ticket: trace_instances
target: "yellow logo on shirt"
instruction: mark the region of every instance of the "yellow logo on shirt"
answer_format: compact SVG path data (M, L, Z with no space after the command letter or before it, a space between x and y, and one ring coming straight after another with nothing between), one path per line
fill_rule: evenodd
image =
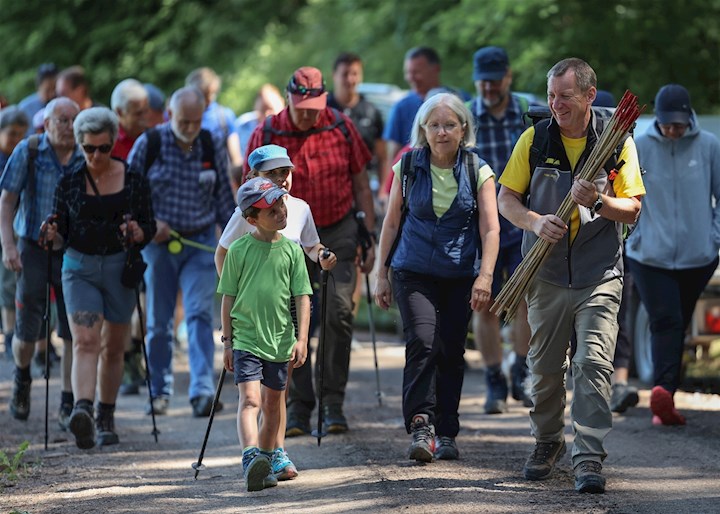
M560 165L560 161L559 160L548 157L545 161L546 164L556 165Z

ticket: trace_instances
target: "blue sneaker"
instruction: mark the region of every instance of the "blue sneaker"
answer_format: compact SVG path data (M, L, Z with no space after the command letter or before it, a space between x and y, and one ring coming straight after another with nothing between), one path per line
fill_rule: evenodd
M269 458L256 450L250 461L244 469L244 474L247 490L249 492L262 490L267 487L272 487L276 486L278 482L276 478L271 474L272 468ZM245 454L242 460L246 460Z
M294 479L299 475L296 467L292 461L289 458L286 451L282 448L277 448L274 452L271 461L272 469L272 473L277 480L282 481Z

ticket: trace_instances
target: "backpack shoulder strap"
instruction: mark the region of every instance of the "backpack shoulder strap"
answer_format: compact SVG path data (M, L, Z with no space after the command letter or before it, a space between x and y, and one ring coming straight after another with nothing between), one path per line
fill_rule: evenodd
M26 190L31 199L35 192L35 181L36 159L38 155L38 151L40 138L39 134L34 134L28 137L28 144L27 171ZM18 198L18 203L16 209L19 205L19 195Z
M217 169L215 158L215 148L214 143L211 132L202 128L198 136L201 142L202 150L202 157L203 167L205 167L205 163L209 163L209 167L212 169Z
M349 144L353 143L352 142L351 135L346 123L345 119L337 109L331 108L334 118L333 124L329 126L327 130L331 130L336 127L339 128L342 133Z
M473 151L466 151L466 167L470 182L471 188L473 195L473 201L477 208L477 173L479 166L479 156Z
M408 210L408 201L409 193L415 178L415 162L418 149L414 149L402 155L400 167L400 179L402 200L401 209L401 215L396 234L385 261L385 266L390 267L392 259L400 240L404 223L406 219Z
M530 176L532 177L535 169L545 158L545 150L549 137L548 126L550 122L550 118L546 120L541 120L534 125L534 133L529 153Z
M520 109L521 119L524 126L528 126L533 123L531 119L528 115L529 107L529 101L526 97L518 95L514 95L519 105Z
M276 133L272 127L272 121L273 115L268 115L265 119L263 123L263 140L262 145L264 146L270 144L272 137L273 133Z
M147 143L143 175L147 175L148 170L153 164L159 155L160 154L161 138L159 131L155 128L150 128L145 132L147 140Z

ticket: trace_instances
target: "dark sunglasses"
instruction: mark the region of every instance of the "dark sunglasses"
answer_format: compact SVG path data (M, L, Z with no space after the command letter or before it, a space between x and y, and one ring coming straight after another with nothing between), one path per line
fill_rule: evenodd
M84 151L88 154L93 154L97 150L104 154L109 153L112 148L112 144L103 144L98 146L94 145L87 144L83 144L82 147Z
M325 85L324 80L321 88L308 88L304 86L296 84L294 75L290 80L287 88L288 92L292 94L305 95L312 97L318 97L325 93Z

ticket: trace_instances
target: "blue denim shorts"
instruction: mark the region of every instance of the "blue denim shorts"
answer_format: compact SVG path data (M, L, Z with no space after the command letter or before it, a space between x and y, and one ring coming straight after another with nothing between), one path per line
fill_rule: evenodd
M74 313L83 312L100 313L109 322L121 324L130 322L135 305L135 290L124 287L120 280L126 257L125 251L109 255L87 255L68 247L64 256L62 270L62 278L66 309L71 320Z
M288 362L277 363L268 361L260 358L249 352L242 350L233 350L234 374L235 384L253 381L260 381L262 385L274 390L281 391L285 390L288 376Z

